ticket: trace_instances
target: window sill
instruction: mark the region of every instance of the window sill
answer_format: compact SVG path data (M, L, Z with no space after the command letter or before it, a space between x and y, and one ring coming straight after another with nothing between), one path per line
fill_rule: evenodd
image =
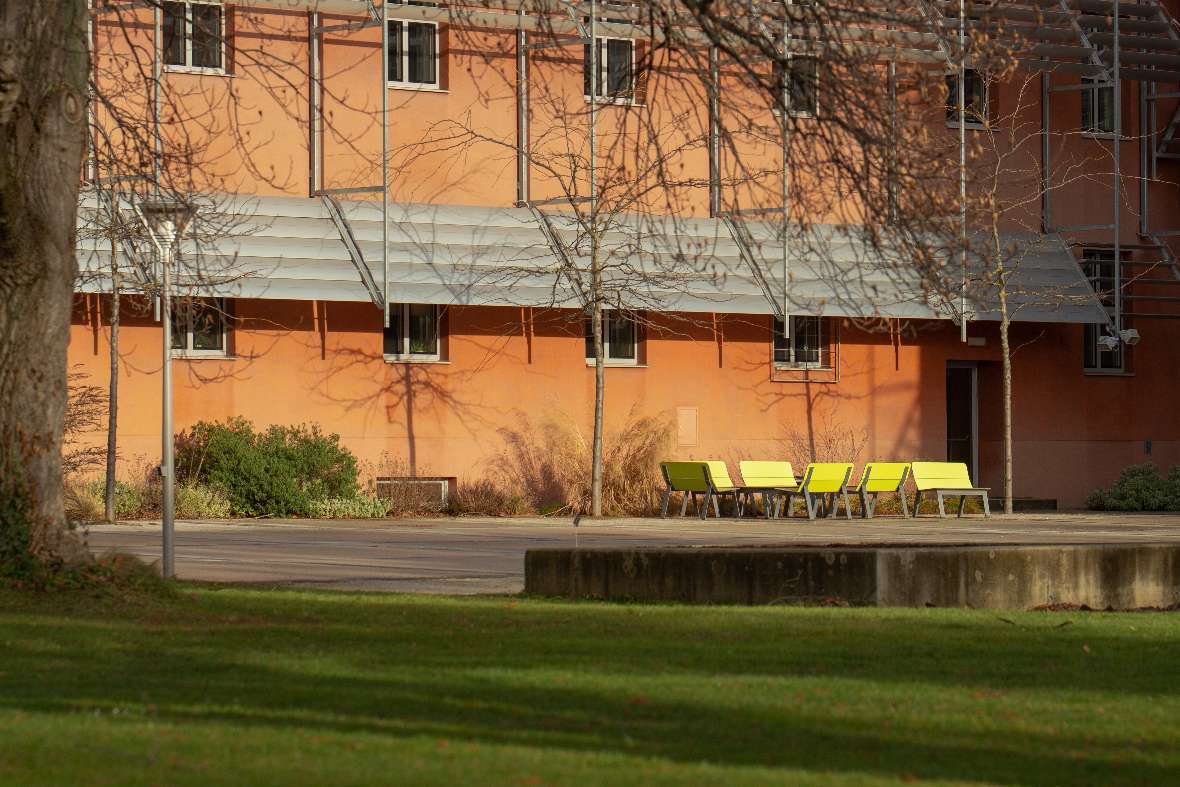
M644 107L644 102L631 97L624 97L614 98L599 96L596 100L597 105L609 106L640 107ZM586 104L591 103L591 97L585 94L583 97Z
M1135 377L1134 373L1129 371L1123 370L1084 369L1083 374L1088 377Z
M1081 137L1094 140L1113 141L1116 137L1114 132L1083 131L1079 133ZM1125 135L1122 135L1122 141L1125 142L1130 139Z
M191 351L173 350L171 356L173 360L186 360L190 361L213 360L235 360L239 356L233 356L223 352L210 351L206 352L198 351Z
M788 364L775 362L774 367L775 371L792 372L832 372L834 367L828 366Z
M986 130L986 126L984 124L975 122L968 122L963 125L966 130L977 131L982 131ZM946 127L952 129L958 129L961 125L956 121L952 121L948 120L946 123Z
M383 355L384 362L388 364L409 364L432 365L449 365L451 361L435 357L413 357L394 355Z
M607 360L603 366L607 368L648 368L647 364L643 363L615 360ZM586 358L585 363L588 368L594 368L596 364L594 358Z
M448 94L450 91L437 85L394 82L390 81L386 83L388 89L408 91L412 92L431 93Z
M228 77L233 76L223 68L211 68L173 65L165 65L162 70L166 73L172 73L211 76Z

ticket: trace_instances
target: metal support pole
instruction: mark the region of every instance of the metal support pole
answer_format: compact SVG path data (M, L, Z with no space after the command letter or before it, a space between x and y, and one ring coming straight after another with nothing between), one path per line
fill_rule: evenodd
M720 160L720 77L719 50L713 45L709 51L709 76L710 82L709 95L709 194L710 216L716 218L721 211L720 176L721 165Z
M1113 243L1114 253L1114 291L1113 295L1114 309L1114 335L1118 337L1122 329L1122 297L1121 234L1121 167L1122 103L1120 63L1120 47L1119 0L1114 0L1113 11L1113 70L1114 136L1112 142L1113 149L1114 189L1113 200L1114 212L1113 225L1114 239Z
M174 554L174 468L171 332L170 273L174 248L175 226L170 222L163 222L164 239L157 244L161 265L161 286L160 291L162 339L162 459L160 468L162 491L161 515L162 519L162 574L165 579L175 577Z
M590 0L590 22L589 27L591 80L590 85L589 130L589 161L588 165L589 185L589 195L591 215L591 254L592 264L597 266L597 250L596 246L597 230L595 224L597 217L597 189L596 176L597 154L597 106L600 72L599 43L597 39L597 0Z
M390 304L389 233L389 150L390 145L389 98L388 76L389 72L389 44L388 3L381 2L382 72L380 76L382 121L381 125L382 139L382 212L383 320L386 328L390 327Z
M1041 200L1042 206L1041 228L1044 233L1053 232L1051 190L1051 158L1050 137L1051 117L1050 113L1051 75L1048 71L1042 71L1041 76L1041 146L1042 190Z
M321 113L320 88L320 34L317 32L321 24L320 12L310 12L308 36L309 44L309 98L309 196L314 196L323 188L320 168L320 131Z
M1148 236L1150 231L1149 212L1149 196L1148 183L1150 176L1149 148L1151 144L1149 133L1149 104L1146 84L1140 82L1138 86L1139 106L1139 221L1139 235Z
M154 25L153 30L153 74L152 97L153 157L152 166L152 193L158 199L160 195L160 175L162 144L162 132L160 124L160 89L162 77L162 68L160 58L162 46L161 36L162 22L162 6L158 5L153 10ZM153 300L153 317L157 320L163 320L161 297L157 295Z
M959 143L960 169L959 177L960 195L960 249L962 276L960 291L960 337L962 342L967 342L967 214L966 191L966 108L965 89L966 85L965 16L965 0L959 0L959 43L958 94Z
M896 61L891 59L888 64L888 83L890 122L889 167L887 190L887 195L889 200L888 213L890 220L896 220L898 214L896 173L897 165L897 146L900 142L898 138L897 89L897 70Z
M528 150L529 143L528 104L529 93L528 76L528 40L527 31L523 29L524 8L518 11L522 26L516 33L517 90L517 202L526 202L530 200L530 179Z
M783 334L785 339L791 338L790 314L790 143L790 95L789 90L792 62L790 56L789 41L790 17L785 13L782 40L782 51L784 59L781 92L781 113L782 173L781 179L782 215L782 268L783 290L782 298ZM793 4L792 0L788 0L788 10Z

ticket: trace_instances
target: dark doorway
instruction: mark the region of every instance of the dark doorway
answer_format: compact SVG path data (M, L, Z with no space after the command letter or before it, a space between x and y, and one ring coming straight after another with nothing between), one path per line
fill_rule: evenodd
M974 483L978 483L978 370L974 364L965 362L948 362L946 374L947 450L947 462L964 462Z

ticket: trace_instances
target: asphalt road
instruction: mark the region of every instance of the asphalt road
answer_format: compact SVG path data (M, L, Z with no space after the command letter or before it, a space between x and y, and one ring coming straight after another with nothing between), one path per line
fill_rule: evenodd
M444 593L516 593L523 589L523 556L531 548L575 546L575 532L568 520L530 519L441 519L338 522L268 520L264 522L179 522L176 527L176 567L180 579L257 583L324 588ZM661 519L583 520L576 534L580 547L742 546L913 543L1043 544L1153 542L1180 542L1180 516L1150 515L1055 514L937 520L807 521ZM118 549L154 562L160 555L160 527L158 522L94 526L87 537L95 553Z

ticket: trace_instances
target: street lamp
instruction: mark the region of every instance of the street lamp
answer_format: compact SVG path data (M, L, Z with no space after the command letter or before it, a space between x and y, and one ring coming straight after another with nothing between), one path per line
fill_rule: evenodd
M171 342L170 270L174 257L175 245L192 215L192 207L180 201L163 199L144 202L138 209L159 257L161 269L160 294L162 336L162 458L160 469L162 488L162 574L166 579L175 576L174 555L174 464Z

